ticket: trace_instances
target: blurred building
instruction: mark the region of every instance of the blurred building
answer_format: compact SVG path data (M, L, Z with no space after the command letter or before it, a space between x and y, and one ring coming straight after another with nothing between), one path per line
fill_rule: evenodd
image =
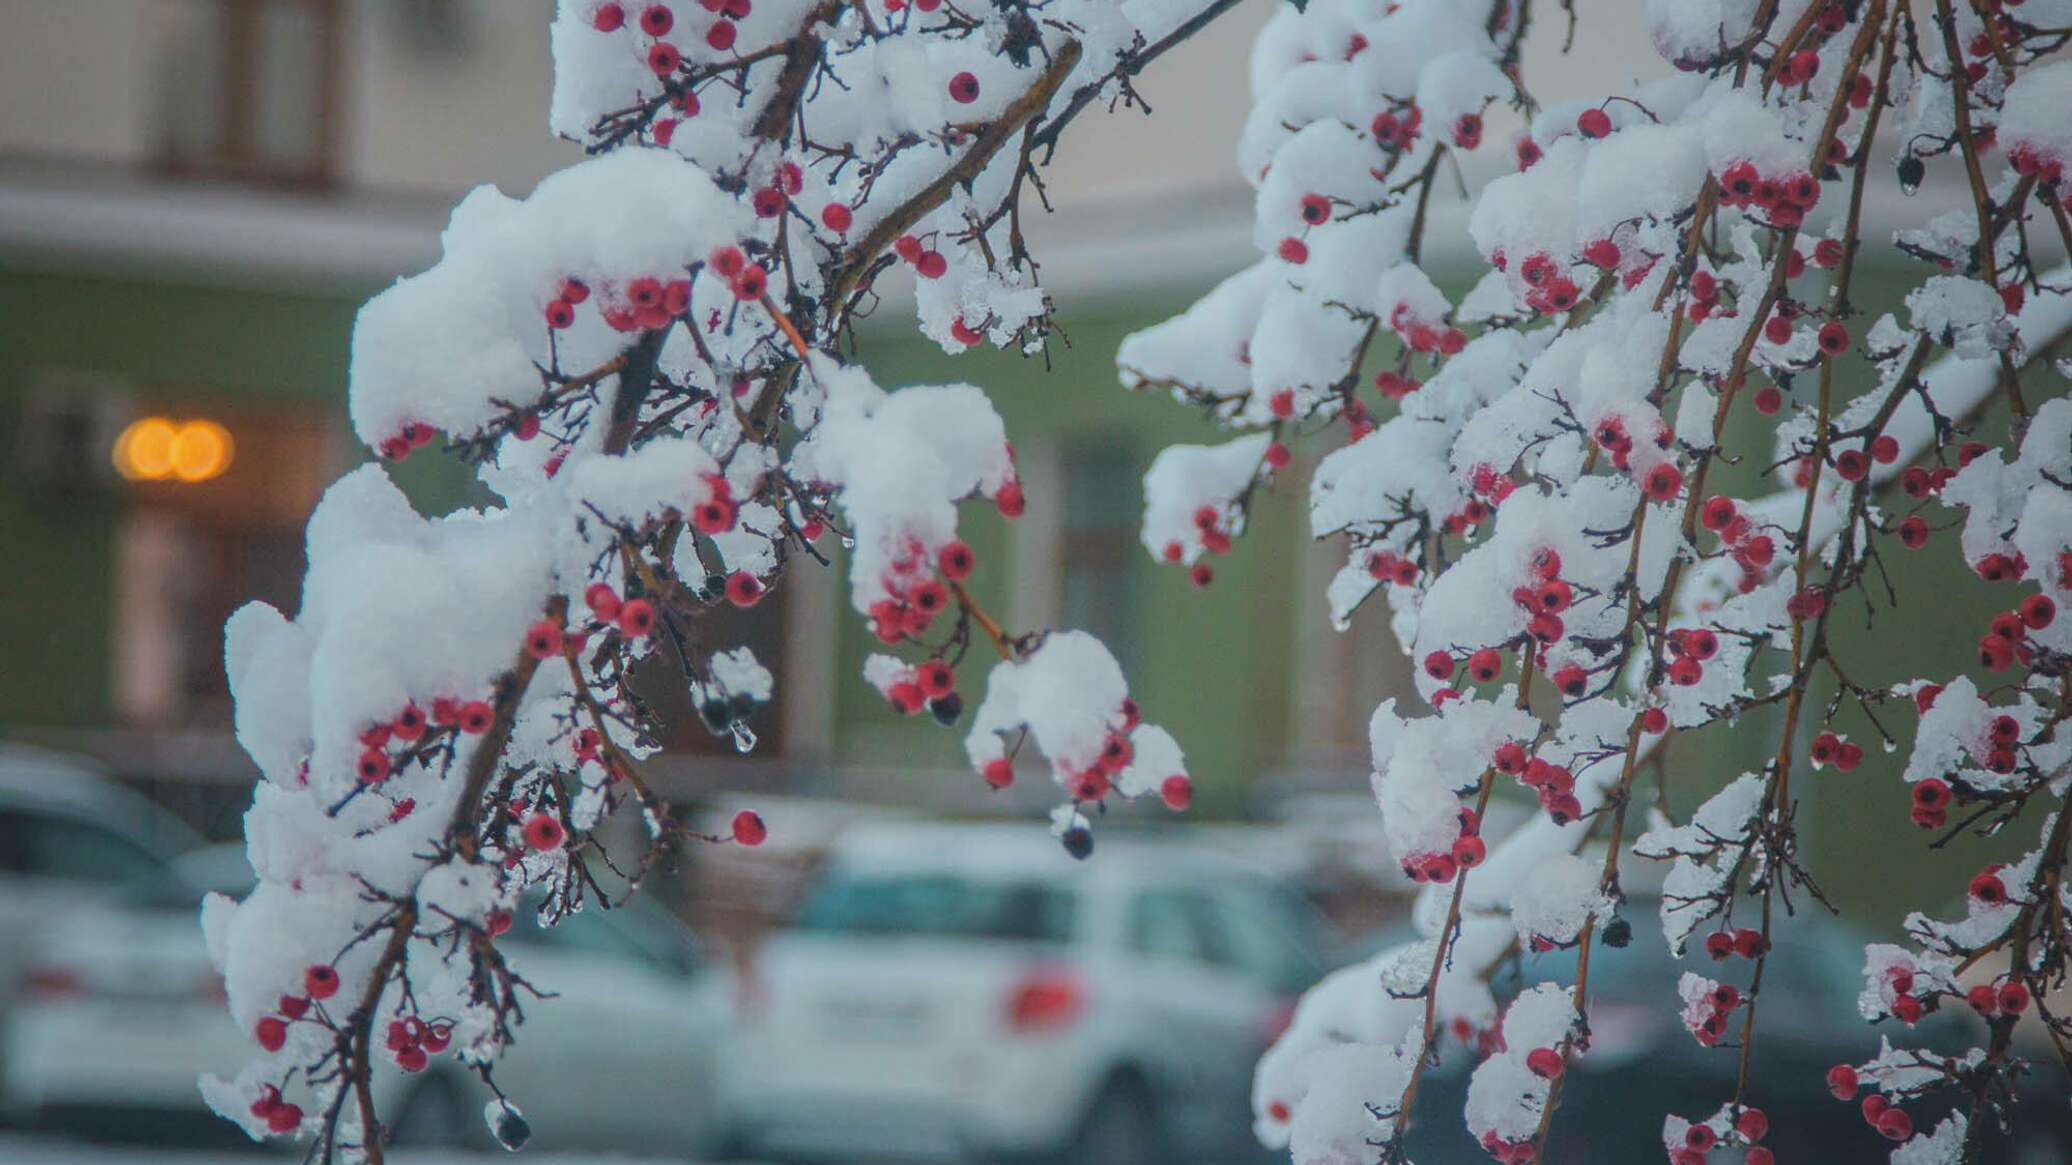
M219 835L233 831L252 770L231 739L220 649L223 618L248 597L296 608L304 520L326 484L367 456L345 427L346 357L354 310L375 289L432 263L447 210L472 183L493 182L515 195L581 153L546 133L548 0L0 0L0 453L0 551L13 572L0 613L0 732L78 750L159 787ZM1115 647L1147 712L1179 734L1211 814L1283 805L1291 816L1342 823L1358 800L1287 804L1292 791L1364 787L1366 720L1379 699L1406 691L1404 658L1378 617L1334 634L1316 601L1340 551L1307 541L1299 488L1276 491L1206 593L1146 556L1136 537L1143 467L1163 444L1218 436L1183 407L1117 390L1111 359L1120 337L1179 310L1221 276L1251 261L1249 191L1236 177L1231 146L1248 106L1246 48L1277 0L1250 0L1139 80L1156 116L1088 113L1066 138L1048 178L1055 212L1029 224L1064 330L1045 359L988 353L948 359L918 338L889 301L866 339L869 364L888 385L957 377L986 386L1008 423L1029 487L1029 513L1012 525L975 510L966 526L982 562L980 592L1016 627L1085 626ZM675 790L825 793L950 810L1041 805L1040 789L994 799L963 772L961 733L895 717L857 675L872 640L843 602L835 572L806 568L734 629L779 671L779 698L756 725L761 745L745 760L683 716L665 779ZM1561 12L1541 11L1523 71L1544 103L1605 91L1633 72L1660 73L1633 0L1612 0L1589 11L1571 54ZM489 500L454 463L420 455L393 472L428 512ZM1671 757L1712 777L1758 763L1774 729L1753 723ZM1850 851L1883 844L1828 799L1807 821ZM1436 204L1430 261L1443 269L1461 246L1456 207ZM1874 186L1873 223L1926 216L1934 185L1913 204ZM1909 283L1868 273L1864 298L1874 311L1894 302ZM1469 160L1471 184L1506 162L1500 149ZM1495 110L1488 138L1508 142L1517 117ZM1919 572L1917 600L1951 580Z
M0 501L0 549L16 567L0 629L14 656L0 678L0 730L93 754L134 776L224 783L232 812L251 770L231 739L219 639L223 618L248 597L296 607L305 518L328 481L367 456L344 424L346 356L354 309L373 290L436 259L436 235L457 196L483 180L516 194L581 152L546 133L549 0L8 0L0 69L0 408L10 436ZM1295 766L1357 774L1366 712L1401 664L1380 636L1337 637L1286 598L1318 587L1330 555L1305 563L1297 500L1284 493L1206 595L1148 559L1135 537L1143 467L1162 444L1214 434L1170 402L1122 395L1109 362L1120 336L1171 313L1249 257L1248 191L1236 180L1229 149L1246 107L1244 56L1266 4L1235 15L1148 72L1139 87L1162 116L1088 114L1050 174L1055 214L1033 229L1065 331L1047 361L995 355L947 361L885 309L868 358L886 383L954 377L984 384L1005 413L1030 485L1030 513L1012 526L975 512L970 523L991 596L1015 626L1074 625L1100 631L1123 657L1142 703L1188 743L1206 807L1239 810L1255 777ZM673 774L689 784L848 790L875 799L952 804L971 794L955 732L894 718L856 674L869 637L841 600L833 573L806 568L738 630L781 675L752 761L716 764L733 750L688 724L676 743L696 757ZM394 471L427 511L488 500L455 465L423 457Z

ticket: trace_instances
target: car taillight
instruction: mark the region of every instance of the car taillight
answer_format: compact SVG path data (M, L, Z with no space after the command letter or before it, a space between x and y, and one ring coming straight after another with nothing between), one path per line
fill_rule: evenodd
M73 968L58 966L39 966L29 969L22 982L22 991L25 997L46 1002L86 995L86 985L82 976Z
M1080 1016L1086 1004L1086 993L1076 976L1067 970L1056 968L1037 968L1026 975L1009 991L1006 1020L1011 1029L1020 1032L1054 1031L1068 1026Z

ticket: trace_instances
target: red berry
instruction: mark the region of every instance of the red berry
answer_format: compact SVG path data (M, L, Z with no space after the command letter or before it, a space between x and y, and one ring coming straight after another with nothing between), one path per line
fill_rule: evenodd
M297 1020L306 1015L311 1005L311 1001L303 996L281 995L277 1001L277 1010L288 1020Z
M681 56L675 46L665 41L659 41L649 48L646 58L649 69L658 76L667 76L675 72L681 64Z
M564 329L572 325L574 318L574 308L565 301L557 299L547 304L544 313L548 327L555 329Z
M693 527L700 533L712 535L728 531L734 527L737 515L736 507L730 499L722 497L713 497L693 507L692 516Z
M1998 1008L1998 993L1992 985L1982 984L1970 988L1966 995L1966 1002L1973 1011L1982 1016L1992 1016Z
M2001 986L1997 994L1997 1005L1999 1010L2010 1015L2018 1015L2025 1011L2030 1001L2030 996L2027 987L2020 983L2011 982Z
M1214 576L1213 568L1206 561L1200 561L1193 564L1189 569L1190 583L1198 589L1204 589L1212 583Z
M1720 931L1708 935L1703 945L1708 956L1717 961L1730 957L1734 951L1734 937L1728 932Z
M1603 138L1612 130L1608 114L1602 109L1589 109L1577 117L1577 129L1585 137L1594 139Z
M716 51L725 51L731 48L736 41L737 30L734 24L723 20L711 26L707 31L705 38L707 45Z
M1913 1132L1913 1125L1910 1117L1903 1109L1896 1107L1889 1107L1876 1120L1875 1125L1879 1133L1892 1141L1904 1141L1911 1137Z
M1173 811L1185 811L1191 804L1192 787L1190 779L1183 775L1173 775L1164 779L1160 786L1160 797L1164 804Z
M387 753L377 748L363 748L360 759L354 762L354 770L361 779L362 786L370 786L387 777Z
M269 1109L265 1116L269 1132L276 1134L287 1134L299 1128L303 1119L303 1110L297 1105L290 1103L277 1103Z
M842 235L848 231L853 221L853 214L848 206L838 203L830 203L824 207L821 213L821 220L828 229Z
M2051 597L2041 594L2036 594L2025 599L2018 608L2019 617L2023 625L2032 630L2041 630L2050 626L2055 620L2055 602Z
M257 1021L253 1029L254 1038L266 1052L277 1052L284 1046L287 1034L287 1023L277 1016L266 1016Z
M1757 390L1753 399L1754 406L1761 415L1773 415L1782 409L1783 397L1781 389L1773 385L1764 385Z
M941 546L937 553L937 565L943 577L955 581L960 581L970 576L974 566L974 557L969 547L961 541L953 540Z
M652 631L656 623L656 613L651 603L644 599L632 599L623 604L616 620L619 629L626 637L637 638L645 637Z
M1467 666L1470 674L1477 682L1488 682L1496 677L1501 667L1501 657L1495 649L1485 648L1475 652L1469 657Z
M320 1001L332 997L338 989L340 984L339 976L334 968L325 964L310 965L305 972L304 980L305 994L311 999Z
M1859 1080L1857 1071L1852 1065L1838 1064L1829 1069L1826 1076L1827 1087L1837 1100L1849 1100L1854 1098L1859 1088Z
M1427 654L1423 662L1423 669L1428 676L1437 681L1444 682L1451 678L1455 666L1452 658L1447 652L1435 650Z
M1573 665L1567 665L1554 672L1552 679L1558 690L1571 698L1579 698L1587 691L1588 677L1581 667Z
M1926 544L1929 532L1925 520L1918 515L1910 515L1899 523L1896 532L1903 546L1911 550L1917 550Z
M764 589L760 581L753 575L745 571L736 571L727 576L725 587L725 594L728 601L736 607L745 608L755 605L764 594Z
M1306 263L1308 256L1308 248L1302 240L1291 236L1283 238L1277 246L1276 253L1281 260L1290 264L1299 265Z
M988 760L981 770L981 774L986 783L994 789L1003 789L1012 784L1014 777L1013 763L1004 757Z
M614 2L607 2L599 5L592 13L593 28L600 32L612 32L623 26L625 15L621 4Z
M1989 872L1977 874L1969 883L1968 892L1971 898L1988 905L1997 905L2007 901L2007 893L2004 885L1998 876Z
M1456 839L1452 848L1453 858L1462 869L1478 867L1486 858L1486 843L1479 836L1464 836Z
M1649 707L1642 713L1642 725L1643 731L1651 735L1656 735L1666 731L1669 725L1666 712L1661 707Z
M658 37L666 35L673 26L673 13L665 4L650 4L641 13L640 24L642 30L647 36Z
M1716 532L1726 529L1738 512L1736 505L1732 499L1722 495L1716 495L1706 501L1701 511L1701 521L1705 528Z
M1817 342L1821 351L1832 357L1839 355L1847 350L1849 343L1849 335L1844 325L1837 321L1829 321L1821 326L1817 334Z
M1666 502L1675 498L1681 490L1683 479L1681 473L1672 465L1662 462L1648 471L1642 482L1643 488L1649 498L1659 502Z
M481 700L474 700L463 704L458 711L458 724L462 732L469 735L480 735L488 731L494 719L494 710L488 702Z
M1565 1065L1562 1056L1555 1049L1544 1047L1531 1050L1526 1057L1526 1067L1535 1075L1544 1079L1556 1079L1564 1073Z
M525 640L525 651L535 659L544 659L559 653L563 644L563 634L560 626L550 620L542 619L529 627Z
M584 593L585 603L600 621L610 621L616 618L622 606L620 598L614 589L604 582L589 584Z
M542 852L559 848L565 839L565 831L561 821L550 813L540 812L532 815L525 823L523 831L525 842L533 851Z
M1740 928L1733 933L1734 951L1742 957L1751 959L1759 957L1768 949L1768 940L1757 930L1750 928Z
M961 104L968 104L976 100L980 92L979 82L975 74L965 71L954 75L948 83L948 93L953 100Z
M923 694L932 700L953 692L955 681L954 673L949 664L939 659L923 661L916 669L917 683Z
M767 830L765 824L758 814L751 810L744 809L736 813L732 821L732 832L734 840L740 844L751 847L760 845L767 838Z

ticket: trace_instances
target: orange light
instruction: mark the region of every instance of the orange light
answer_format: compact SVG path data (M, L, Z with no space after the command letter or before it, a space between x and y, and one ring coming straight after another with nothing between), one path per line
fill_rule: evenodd
M198 483L218 476L228 468L232 455L232 441L227 430L215 421L202 420L190 422L180 427L173 440L171 452L172 473L183 483Z
M220 476L231 465L235 447L227 428L212 420L176 422L164 417L152 416L138 419L123 430L112 448L112 461L119 474L132 481L176 480L190 485Z

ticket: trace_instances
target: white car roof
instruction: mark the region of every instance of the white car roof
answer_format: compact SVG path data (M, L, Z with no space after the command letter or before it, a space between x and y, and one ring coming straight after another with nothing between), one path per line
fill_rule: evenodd
M1086 860L1074 860L1042 821L976 823L908 822L858 824L845 829L830 847L830 865L846 872L901 874L951 873L977 879L1034 878L1065 881L1153 883L1198 881L1204 877L1258 876L1261 871L1247 863L1180 839L1149 837L1120 828L1094 828L1095 852Z
M198 844L199 839L184 823L140 794L113 781L102 767L87 759L24 745L0 743L0 806L93 819L112 829L144 837L153 848L179 850Z

